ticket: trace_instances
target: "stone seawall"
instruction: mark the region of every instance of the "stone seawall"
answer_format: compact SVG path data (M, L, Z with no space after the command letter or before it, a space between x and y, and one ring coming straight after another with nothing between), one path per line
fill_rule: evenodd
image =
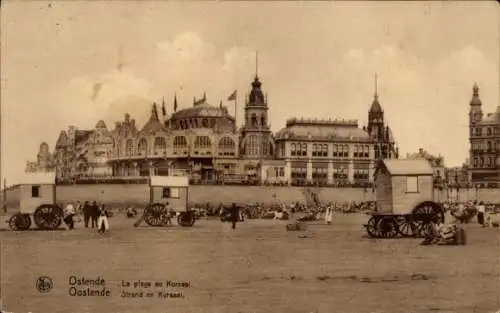
M253 203L257 202L272 203L279 201L291 202L295 201L306 202L305 190L309 188L295 187L244 186L225 186L195 185L190 187L189 193L190 203L210 203L215 205L221 202L226 203L236 202L241 203ZM70 186L58 186L56 191L58 203L64 203L70 201L90 201L95 200L114 205L126 205L130 204L143 205L149 202L149 189L147 185L72 185ZM367 192L362 188L319 188L313 187L309 189L316 193L321 201L336 201L343 202L375 200L375 195L369 188ZM478 200L500 203L500 189L482 189L477 192L473 190L462 190L458 196L458 200ZM19 209L19 189L7 191L7 204L10 209ZM457 199L457 192L436 191L436 201L442 199Z

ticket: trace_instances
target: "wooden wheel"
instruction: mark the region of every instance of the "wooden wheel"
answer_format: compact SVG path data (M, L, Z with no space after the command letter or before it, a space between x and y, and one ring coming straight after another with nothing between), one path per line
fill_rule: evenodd
M414 237L416 234L416 226L414 222L413 221L412 216L397 216L395 220L398 227L398 230L399 234L403 237Z
M145 209L144 216L144 221L150 226L155 227L159 227L164 225L167 221L168 217L168 213L164 205L160 203L154 203L156 204L152 204L148 205Z
M381 237L386 238L394 238L398 233L398 226L396 222L395 218L387 216L381 219L377 224Z
M195 218L194 212L190 211L186 211L179 214L177 221L178 221L178 224L184 227L192 227L194 224L196 219Z
M419 237L426 237L430 236L434 232L433 227L433 223L436 223L440 221L444 221L444 213L440 205L434 202L428 201L420 204L415 207L412 214L413 219L416 225L416 235Z
M15 215L11 216L11 217L8 222L9 226L12 230L19 230L21 231L26 230L30 228L32 223L29 214L16 213Z
M34 220L35 224L39 229L46 230L54 230L58 228L62 224L63 214L63 210L59 206L51 204L45 204L38 207L35 211L34 215Z
M372 216L368 221L368 222L366 226L366 230L369 237L375 238L379 238L382 236L381 235L378 228L378 223L380 220L381 219L377 216Z

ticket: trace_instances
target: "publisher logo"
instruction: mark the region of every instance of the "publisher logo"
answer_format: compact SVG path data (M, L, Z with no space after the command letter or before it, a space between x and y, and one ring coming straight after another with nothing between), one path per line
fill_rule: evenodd
M42 276L38 278L35 285L36 289L41 293L46 293L50 292L53 288L53 282L51 278L46 276Z

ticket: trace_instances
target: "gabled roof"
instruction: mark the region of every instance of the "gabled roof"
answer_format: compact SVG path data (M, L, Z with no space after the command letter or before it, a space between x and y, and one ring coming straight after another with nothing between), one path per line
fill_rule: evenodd
M66 133L63 129L63 131L61 131L57 141L56 144L56 148L65 147L69 145L68 138Z
M385 169L391 176L404 175L433 175L433 169L428 161L424 159L386 159L379 163L377 170L376 168L375 174L381 169Z

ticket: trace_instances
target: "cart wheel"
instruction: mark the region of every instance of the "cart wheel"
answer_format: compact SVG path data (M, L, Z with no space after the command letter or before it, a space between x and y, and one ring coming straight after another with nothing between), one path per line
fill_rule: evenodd
M195 218L194 212L190 211L186 211L188 212L181 212L177 219L178 224L184 227L192 227L194 224L196 219Z
M8 222L9 226L12 230L17 230L21 231L26 230L30 228L32 223L29 214L16 213L16 214L11 217Z
M395 219L392 217L384 217L379 221L378 226L378 228L382 238L394 238L398 233L398 226Z
M416 233L416 226L411 216L399 216L396 218L396 222L398 227L398 231L401 236L406 238L410 237L414 237Z
M374 238L379 238L382 236L381 235L378 228L378 224L380 220L381 219L377 216L372 216L369 220L366 226L366 230L369 237Z
M155 203L147 206L144 211L144 221L145 221L147 225L154 227L159 227L165 224L168 218L167 213L168 215L168 213L164 205L160 203Z
M430 201L426 201L418 205L413 209L412 213L412 217L417 226L416 229L417 230L416 235L419 237L425 237L431 235L433 232L433 227L432 223L439 220L444 222L444 213L440 205L434 202Z
M46 230L54 230L58 228L62 224L63 210L59 206L51 204L45 204L40 206L35 210L34 215L34 220L35 224L39 229Z

